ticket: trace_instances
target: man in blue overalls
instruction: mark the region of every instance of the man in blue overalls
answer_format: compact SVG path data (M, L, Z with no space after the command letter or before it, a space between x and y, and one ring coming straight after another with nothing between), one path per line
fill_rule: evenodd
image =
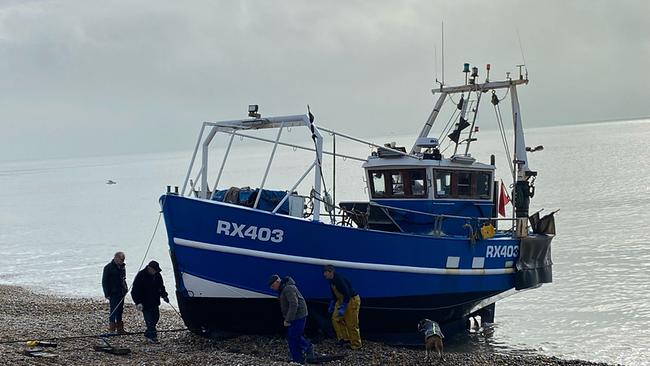
M281 310L284 320L283 324L287 329L287 340L292 362L304 363L306 357L313 357L314 354L312 345L305 339L303 335L308 313L306 302L297 287L294 280L288 276L281 279L279 275L272 275L268 282L269 287L278 293Z

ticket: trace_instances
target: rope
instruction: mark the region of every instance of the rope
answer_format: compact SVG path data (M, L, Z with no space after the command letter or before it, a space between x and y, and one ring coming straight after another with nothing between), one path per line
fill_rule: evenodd
M75 339L96 338L116 337L134 335L141 335L145 334L144 330L143 332L127 332L123 334L112 333L108 334L83 335L75 336L57 337L45 338L40 338L37 340L42 341L69 340ZM201 330L199 329L194 329L185 327L187 328L179 328L163 330L158 330L157 333L166 333L186 331ZM36 339L32 339L14 340L10 340L0 341L0 344L21 343L31 341ZM167 303L174 311L182 320L182 316L180 313L171 303Z
M154 229L150 240L137 272L141 270L144 263L156 234L160 221L162 214L162 209L161 209ZM122 305L126 296L130 291L129 289L122 299L116 306L113 310L113 311L109 313L109 319L121 304ZM164 201L163 203L163 209L164 207Z
M333 203L332 206L342 212L348 214L348 217L351 221L351 219L349 215L351 214L355 215L364 214L354 210L348 210L340 206L336 205L336 203ZM342 214L337 215L335 214L331 214L330 212L330 216L337 217L341 217L344 219L343 220L337 224L343 225L350 226L352 225L350 224L345 221L346 215ZM325 201L321 199L316 197L312 197L312 199L320 201L322 203L326 204L326 202Z
M181 319L183 319L182 315L180 313L171 303L167 303L174 311Z
M159 214L155 227L150 240L146 251L143 257L140 265L138 269L138 273L142 268L142 267L150 249L152 243L155 237L160 221L162 215L162 211L160 211Z

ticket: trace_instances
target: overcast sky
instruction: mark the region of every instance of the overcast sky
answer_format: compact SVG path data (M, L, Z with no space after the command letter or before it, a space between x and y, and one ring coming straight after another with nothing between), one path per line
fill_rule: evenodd
M480 66L492 63L491 79L500 78L523 62L517 35L518 30L531 81L520 93L525 127L650 116L650 1L304 1L86 1L0 1L0 161L119 154L191 149L201 121L244 117L249 103L260 104L263 115L303 114L308 103L321 124L362 137L391 134L416 134L430 111L435 75L440 76L440 60L436 71L435 48L440 59L441 21L445 23L445 71L447 83L462 82L462 62Z

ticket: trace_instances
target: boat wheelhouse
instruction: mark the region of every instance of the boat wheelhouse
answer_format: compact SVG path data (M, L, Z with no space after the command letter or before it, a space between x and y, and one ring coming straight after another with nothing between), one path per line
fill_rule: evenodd
M529 83L527 78L478 83L478 73L464 85L452 87L442 85L432 91L439 97L411 150L391 144L377 144L316 125L312 114L271 117L261 117L257 106L250 106L248 118L219 122L204 122L180 193L169 191L160 198L168 235L181 314L187 326L205 332L266 333L283 331L274 293L266 285L265 279L274 272L293 277L307 301L310 315L309 327L329 327L327 311L330 291L322 275L322 266L332 264L351 281L362 298L360 321L364 337L414 336L414 326L422 317L435 320L448 330L461 326L473 315L480 314L486 321L493 321L495 301L521 290L534 288L551 281L550 243L554 235L553 214L540 219L538 211L529 218L529 202L537 173L529 169L516 87ZM513 217L499 217L501 186L495 176L495 161L479 162L468 152L476 137L476 123L481 97L489 91L503 137L503 128L497 91L505 91L511 98L515 147L512 155L503 141L510 160L508 176L512 176ZM273 144L259 188L219 186L235 136ZM368 201L334 201L335 193L324 188L323 156L351 159L362 163L368 190ZM283 189L265 187L279 145L313 153L313 163ZM323 134L374 147L372 155L361 157L323 150ZM210 146L218 132L230 136L217 174L208 174ZM446 100L454 110L439 139L428 135ZM281 141L283 129L304 128L308 146ZM253 135L254 131L277 129L275 140ZM309 174L313 176L310 192L297 192ZM454 154L446 158L440 143L446 139ZM193 166L200 151L201 166ZM216 179L210 187L209 177Z

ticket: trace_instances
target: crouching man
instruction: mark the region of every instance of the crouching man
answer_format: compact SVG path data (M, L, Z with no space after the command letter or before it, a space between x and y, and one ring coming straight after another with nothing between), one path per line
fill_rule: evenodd
M297 287L294 280L288 276L281 279L279 275L272 275L268 282L269 287L278 293L281 310L284 320L284 326L287 327L287 340L292 362L304 363L305 357L314 357L312 344L305 339L303 335L308 313L306 302Z

